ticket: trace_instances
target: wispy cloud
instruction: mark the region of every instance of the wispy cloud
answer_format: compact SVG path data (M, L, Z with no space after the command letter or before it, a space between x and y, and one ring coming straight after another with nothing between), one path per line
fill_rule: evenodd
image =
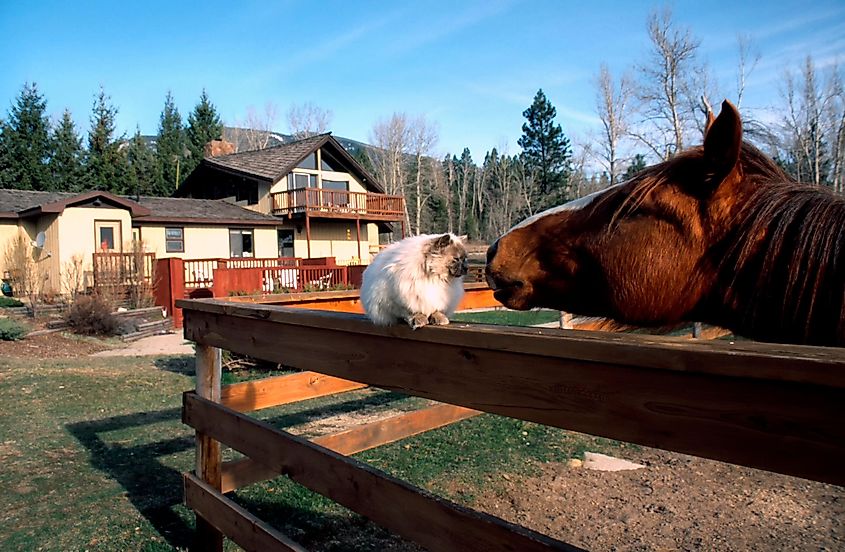
M408 52L416 50L428 44L437 42L460 31L476 25L490 18L506 12L516 4L516 0L496 0L471 5L459 13L448 12L435 19L418 19L412 30L402 33L401 37L392 42L389 49L385 53L391 56L399 56Z

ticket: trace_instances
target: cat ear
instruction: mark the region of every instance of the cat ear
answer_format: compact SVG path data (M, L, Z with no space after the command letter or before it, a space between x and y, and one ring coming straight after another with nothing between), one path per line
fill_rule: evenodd
M450 244L452 239L450 234L444 234L444 235L434 238L432 242L432 250L438 251L446 248Z

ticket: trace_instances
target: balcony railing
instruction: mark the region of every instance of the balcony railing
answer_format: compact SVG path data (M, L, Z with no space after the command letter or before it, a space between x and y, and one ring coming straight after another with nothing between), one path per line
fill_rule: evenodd
M402 220L404 213L404 197L364 192L356 192L315 188L302 188L272 194L273 208L273 215L290 215L302 213L306 213L311 216L317 216L341 218L361 218L377 220Z

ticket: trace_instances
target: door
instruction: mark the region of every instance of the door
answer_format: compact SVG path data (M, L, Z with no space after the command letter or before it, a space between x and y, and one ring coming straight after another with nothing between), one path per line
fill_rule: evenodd
M119 252L122 250L121 221L95 221L95 251L100 252Z
M294 231L290 230L278 229L277 232L279 257L294 257Z

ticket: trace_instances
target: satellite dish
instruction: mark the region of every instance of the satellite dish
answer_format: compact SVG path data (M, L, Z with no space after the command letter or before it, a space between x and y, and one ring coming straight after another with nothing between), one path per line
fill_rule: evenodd
M34 246L39 249L44 247L45 242L46 238L45 232L41 231L36 236L35 243L34 241Z

